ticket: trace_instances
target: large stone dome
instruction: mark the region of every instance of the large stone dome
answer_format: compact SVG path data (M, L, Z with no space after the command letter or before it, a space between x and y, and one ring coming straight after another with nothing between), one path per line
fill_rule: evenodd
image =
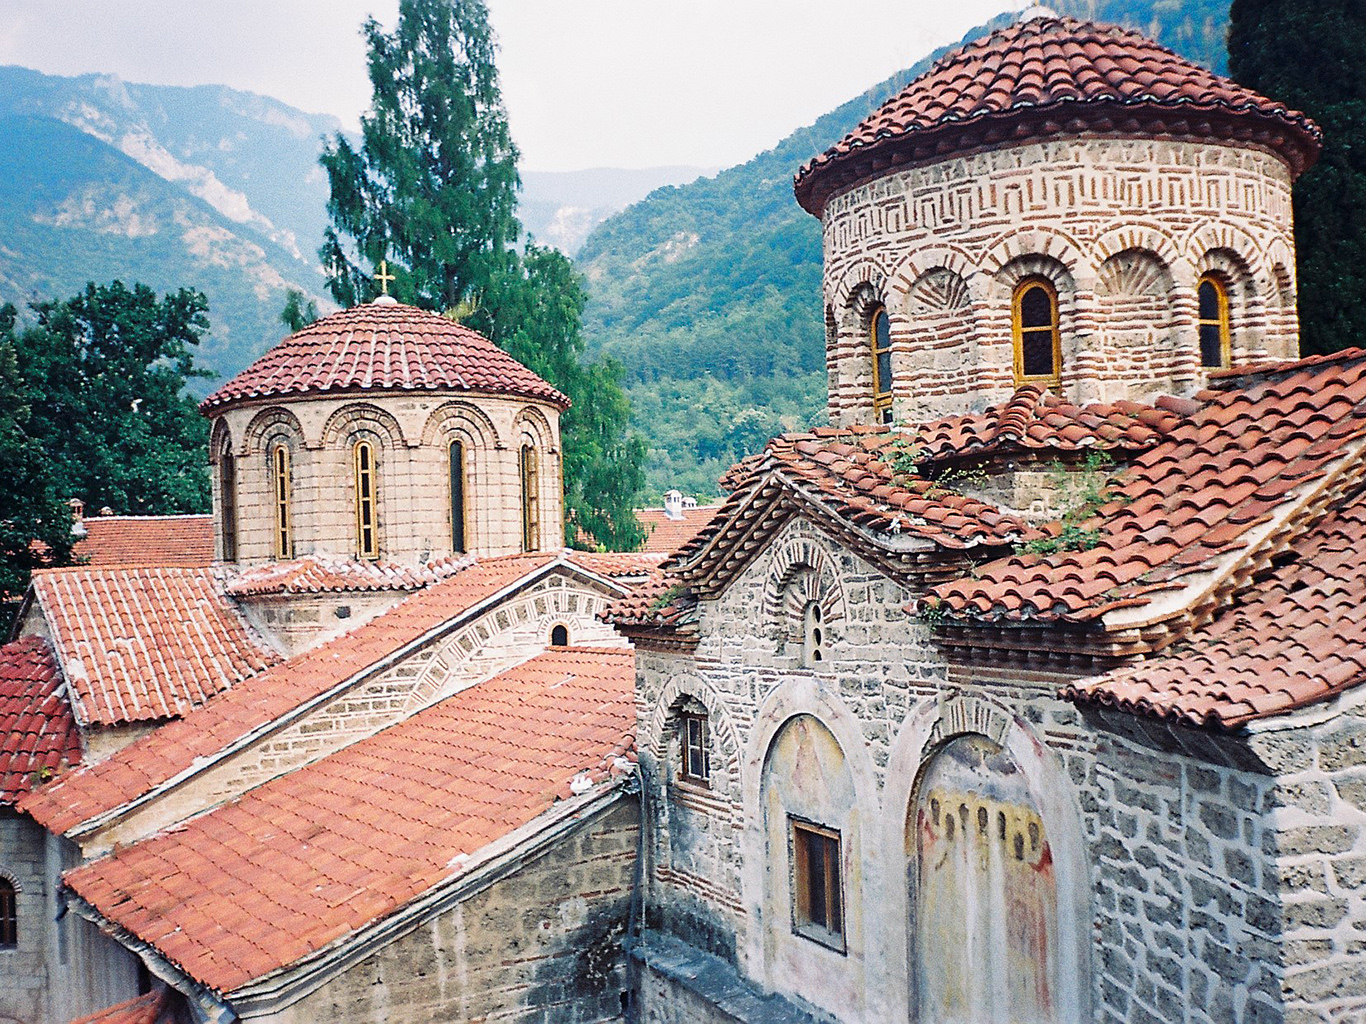
M385 298L334 313L289 336L209 396L200 406L205 413L229 406L272 399L354 391L462 391L536 399L567 409L570 401L554 387L478 333L437 314Z
M802 207L819 217L829 197L892 170L980 148L1085 133L1225 141L1262 146L1283 156L1296 176L1312 164L1320 148L1321 132L1308 117L1189 61L1134 31L1043 15L999 30L947 54L827 151L811 161L796 175L795 192Z

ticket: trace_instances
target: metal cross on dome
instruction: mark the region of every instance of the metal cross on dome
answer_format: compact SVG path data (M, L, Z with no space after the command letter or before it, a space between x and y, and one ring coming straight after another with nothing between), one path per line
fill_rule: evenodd
M375 275L375 279L381 286L382 294L388 295L387 285L396 279L396 277L388 272L387 267L387 260L381 260L379 273Z

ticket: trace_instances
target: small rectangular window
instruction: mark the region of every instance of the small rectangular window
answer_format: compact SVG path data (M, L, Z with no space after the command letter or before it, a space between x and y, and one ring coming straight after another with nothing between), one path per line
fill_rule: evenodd
M840 952L845 951L841 867L840 832L791 818L793 878L793 928L799 934Z
M0 878L0 949L16 947L18 938L17 901L17 892L13 884L6 879Z
M451 441L449 450L450 498L453 553L465 553L467 549L465 515L464 477L465 473L463 446L459 440Z
M680 720L681 757L682 762L680 776L684 781L707 786L709 778L709 761L707 745L707 717L701 714L684 714Z

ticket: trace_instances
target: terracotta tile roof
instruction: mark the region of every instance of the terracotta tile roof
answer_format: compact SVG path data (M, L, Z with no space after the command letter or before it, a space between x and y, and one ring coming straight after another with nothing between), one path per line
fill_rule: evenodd
M1069 18L1041 17L1003 28L947 54L831 148L804 166L796 177L795 192L801 206L819 217L830 195L896 167L944 158L954 152L1057 135L1095 132L1255 141L1281 152L1297 174L1312 163L1321 145L1321 132L1309 118L1191 62L1138 33L1115 26L1086 23Z
M392 609L351 632L301 654L235 686L179 721L171 722L106 759L67 776L26 800L22 808L52 831L61 833L146 793L194 765L343 682L441 624L455 618L556 560L556 554L510 556L478 562L452 577L406 598Z
M637 519L648 532L644 550L666 554L672 553L695 536L722 507L718 504L684 508L680 519L671 519L662 508L636 509Z
M1366 502L1358 492L1277 556L1272 566L1209 623L1162 655L1066 689L1063 695L1079 703L1096 703L1197 726L1233 729L1253 719L1280 714L1327 698L1366 681L1366 579L1360 569L1366 547Z
M28 637L0 647L0 805L13 803L43 777L80 763L82 755L79 736L70 706L63 692L55 658L46 641L39 637Z
M856 426L844 428L819 428L809 433L780 435L770 441L761 457L744 461L744 477L733 480L736 489L706 526L664 563L666 569L683 565L707 546L750 499L749 489L765 478L776 477L811 494L839 516L861 528L885 534L923 537L942 547L956 550L980 545L1003 546L1034 532L1022 519L913 473L918 459L913 438L886 426ZM894 466L904 456L907 467Z
M568 561L598 575L618 579L625 579L648 576L656 570L665 557L662 553L650 551L618 553L608 552L589 552L566 549L565 556Z
M696 600L677 577L660 572L626 596L610 604L600 615L603 621L624 627L646 627L652 629L674 629L687 623L689 614L696 608Z
M50 630L64 678L70 683L77 719L88 726L163 720L183 715L217 693L279 662L281 657L258 640L227 599L218 576L212 570L171 568L99 569L80 567L39 571L33 575L32 588Z
M314 394L354 389L414 391L447 390L484 392L540 399L567 409L570 401L551 385L476 332L437 314L397 303L371 302L329 315L291 335L209 396L200 406L205 412L237 403L269 397Z
M923 459L950 459L1008 452L1098 449L1127 453L1149 449L1169 435L1193 408L1189 401L1160 397L1154 406L1128 401L1077 406L1036 384L1021 387L1010 400L980 412L946 418L917 427L915 446Z
M410 591L419 589L455 574L474 562L469 556L439 560L417 567L350 559L330 559L309 555L285 562L273 563L245 570L228 580L225 591L236 598L263 595L344 592Z
M212 517L208 515L165 515L161 516L103 516L86 518L81 521L88 534L74 546L73 554L83 564L99 568L132 567L167 567L206 568L213 562L214 548Z
M595 782L632 767L634 721L634 655L627 649L562 648L547 652L489 681L473 686L368 739L256 788L233 802L66 874L65 884L110 920L150 943L188 975L220 992L229 992L386 917L435 886L462 873L465 858L528 822L570 793L576 776Z
M106 1008L71 1022L71 1024L159 1024L168 1006L168 998L169 990L163 987Z
M1004 558L978 567L973 576L935 587L927 601L962 621L1093 620L1115 609L1146 604L1159 593L1181 587L1194 574L1213 570L1246 550L1251 530L1277 514L1289 514L1324 481L1336 462L1366 438L1366 352L1355 350L1225 376L1195 398L1198 407L1158 445L1137 456L1111 487L1111 499L1084 528L1094 530L1091 549Z

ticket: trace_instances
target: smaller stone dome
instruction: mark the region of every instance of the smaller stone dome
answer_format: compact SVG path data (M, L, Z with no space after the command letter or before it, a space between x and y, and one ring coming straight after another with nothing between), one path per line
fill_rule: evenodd
M947 54L835 145L803 167L795 179L795 195L802 208L819 217L830 196L901 167L942 159L954 153L1063 135L1088 133L1253 143L1281 154L1297 176L1315 160L1321 145L1321 130L1306 116L1189 61L1134 31L1043 14L997 31Z
M566 396L480 334L441 315L383 298L329 315L286 338L213 393L199 406L204 413L264 399L352 391L464 391L541 400L565 409L571 404Z

